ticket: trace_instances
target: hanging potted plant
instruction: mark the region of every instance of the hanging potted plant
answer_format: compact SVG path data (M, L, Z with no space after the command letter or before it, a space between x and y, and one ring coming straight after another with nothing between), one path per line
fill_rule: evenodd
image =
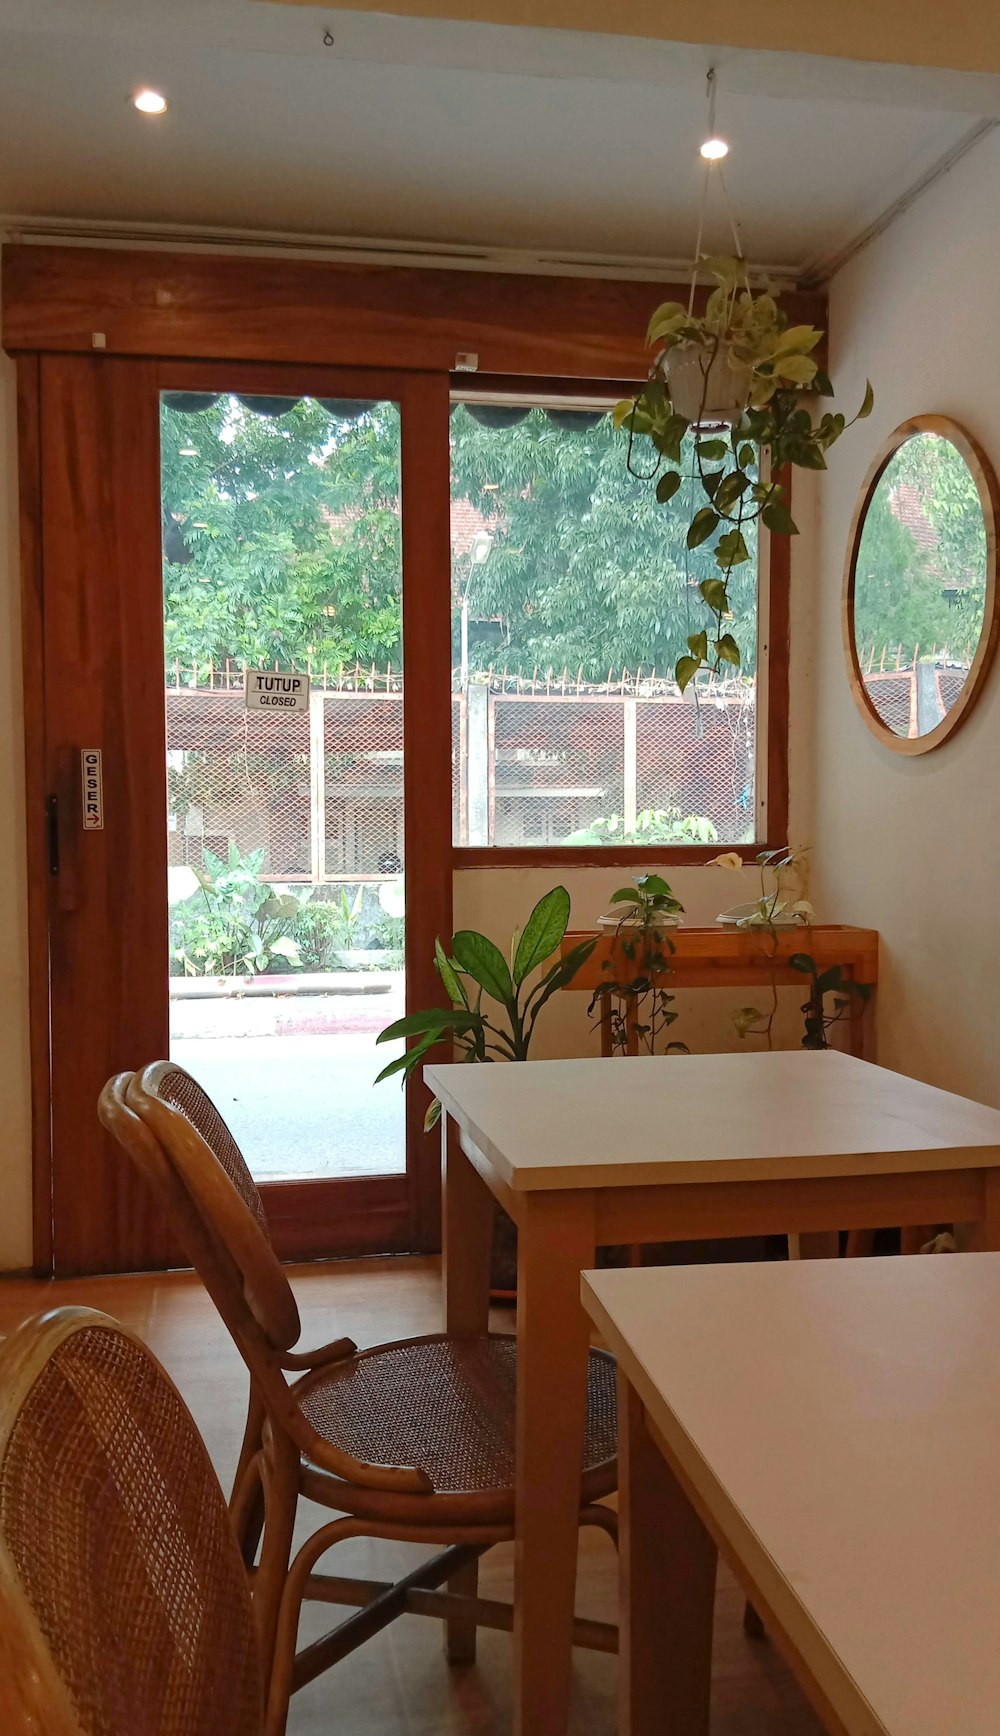
M772 535L797 535L779 473L787 466L823 471L827 452L850 424L841 413L827 410L815 421L807 399L832 398L834 388L814 357L824 332L808 324L791 325L770 290L752 288L745 259L726 256L695 261L716 282L702 314L694 314L694 287L688 306L669 300L653 313L646 340L654 353L649 377L637 396L616 406L615 421L629 433L629 469L656 485L657 500L668 503L682 485L682 440L694 430L694 478L703 496L686 532L688 548L698 548L719 532L714 548L719 575L702 581L698 590L712 618L708 627L688 637L687 652L677 660L675 674L682 693L701 669L740 668L741 650L726 624L730 614L727 586L732 569L750 559L743 532L758 519ZM652 470L634 469L635 445L648 439L657 457ZM854 421L870 415L875 400L869 383Z

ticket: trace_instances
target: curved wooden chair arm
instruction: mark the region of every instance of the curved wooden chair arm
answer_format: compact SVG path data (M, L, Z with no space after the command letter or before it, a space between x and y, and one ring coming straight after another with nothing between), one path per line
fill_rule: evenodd
M354 1355L357 1350L357 1345L351 1338L344 1337L312 1351L295 1353L289 1352L282 1354L278 1360L282 1369L291 1372L306 1372L323 1368Z

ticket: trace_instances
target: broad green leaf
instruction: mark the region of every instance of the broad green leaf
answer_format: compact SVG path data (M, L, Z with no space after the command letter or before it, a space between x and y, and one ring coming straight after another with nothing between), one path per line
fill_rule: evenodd
M682 694L697 672L700 666L699 662L694 658L689 656L683 656L677 662L675 668L675 678L679 688Z
M714 495L713 506L723 515L728 514L750 485L749 480L739 469L725 475Z
M434 1098L429 1106L423 1121L423 1132L428 1133L440 1122L442 1111L442 1106L439 1100Z
M711 578L700 582L698 589L707 606L716 614L724 614L729 612L729 600L725 582L717 578Z
M800 468L815 470L827 470L827 464L822 451L819 447L804 442L801 447L797 447L791 455L792 462Z
M699 441L696 449L699 456L709 462L718 462L725 459L729 450L727 441L717 438L712 438Z
M762 513L762 521L767 529L778 535L790 536L798 534L797 528L786 505L782 501L773 499L764 506Z
M513 982L519 986L533 970L556 951L567 929L570 915L570 896L564 887L558 885L542 898L533 909L526 923L515 953L513 968Z
M721 660L739 668L741 661L741 656L738 645L732 635L727 633L713 643L716 654Z
M616 430L620 430L636 409L636 400L629 399L617 402L613 411L613 422Z
M630 888L621 888L614 893L609 900L610 904L625 903L639 904L642 902L640 893L636 889Z
M703 630L699 633L688 637L687 641L691 655L701 663L707 656L707 632Z
M823 335L820 330L807 325L798 325L787 329L780 336L775 344L774 355L783 356L792 351L805 355L814 350Z
M649 322L646 339L647 347L673 335L680 327L686 325L689 317L686 309L681 303L668 301L662 304L654 312Z
M746 443L740 446L738 454L738 462L740 466L744 471L754 466L757 462L757 456L756 449L748 443Z
M459 966L493 998L504 1004L510 1004L514 998L514 987L508 965L501 952L488 937L476 931L465 930L456 932L452 941L453 954Z
M746 279L746 266L743 260L733 256L708 256L701 261L701 268L708 274L714 277L722 287L732 289L741 279Z
M815 974L816 969L815 962L811 955L803 953L795 953L790 956L788 960L789 967L801 973L810 975Z
M468 1000L462 982L451 961L446 954L439 937L435 938L435 964L447 995L455 1007L468 1007Z
M733 529L720 537L715 550L717 563L723 571L727 572L735 566L745 563L750 558L745 541L739 529Z
M835 396L833 387L829 377L823 370L817 370L813 384L818 394L825 397L831 397Z
M857 419L865 419L870 416L874 405L874 393L870 381L867 381L865 395L860 409L857 414Z
M784 379L798 384L809 385L814 379L818 368L812 357L796 354L776 356L773 365L774 373Z
M432 1032L459 1031L477 1028L483 1024L482 1015L463 1008L426 1009L409 1014L384 1028L376 1037L377 1044Z
M713 533L720 522L719 515L710 506L699 510L695 515L692 521L687 534L687 545L689 549L694 549L706 541Z
M656 487L656 499L661 504L666 504L674 496L681 484L682 478L678 472L668 470L660 478Z
M672 413L664 424L655 426L650 430L653 444L663 457L674 463L679 463L681 459L681 445L689 425L685 418L676 413Z

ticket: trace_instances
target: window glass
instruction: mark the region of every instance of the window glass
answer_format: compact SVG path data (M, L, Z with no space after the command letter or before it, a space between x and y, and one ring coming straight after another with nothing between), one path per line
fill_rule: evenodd
M743 843L755 836L757 545L753 526L745 532L752 559L732 574L729 589L744 667L723 677L701 677L681 696L672 674L689 636L711 623L697 586L718 571L711 548L687 550L685 533L701 494L691 441L683 454L689 481L666 507L656 501L654 488L628 471L628 439L605 410L466 402L452 412L453 818L456 845L543 848L556 845Z

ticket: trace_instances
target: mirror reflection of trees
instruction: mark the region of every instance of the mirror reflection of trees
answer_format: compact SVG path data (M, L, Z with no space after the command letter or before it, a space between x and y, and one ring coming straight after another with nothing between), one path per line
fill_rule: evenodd
M854 636L863 670L873 650L878 661L885 649L909 665L917 654L949 653L957 660L971 661L982 627L986 580L986 532L976 482L959 450L941 435L919 434L904 443L886 466L865 517L855 574Z

